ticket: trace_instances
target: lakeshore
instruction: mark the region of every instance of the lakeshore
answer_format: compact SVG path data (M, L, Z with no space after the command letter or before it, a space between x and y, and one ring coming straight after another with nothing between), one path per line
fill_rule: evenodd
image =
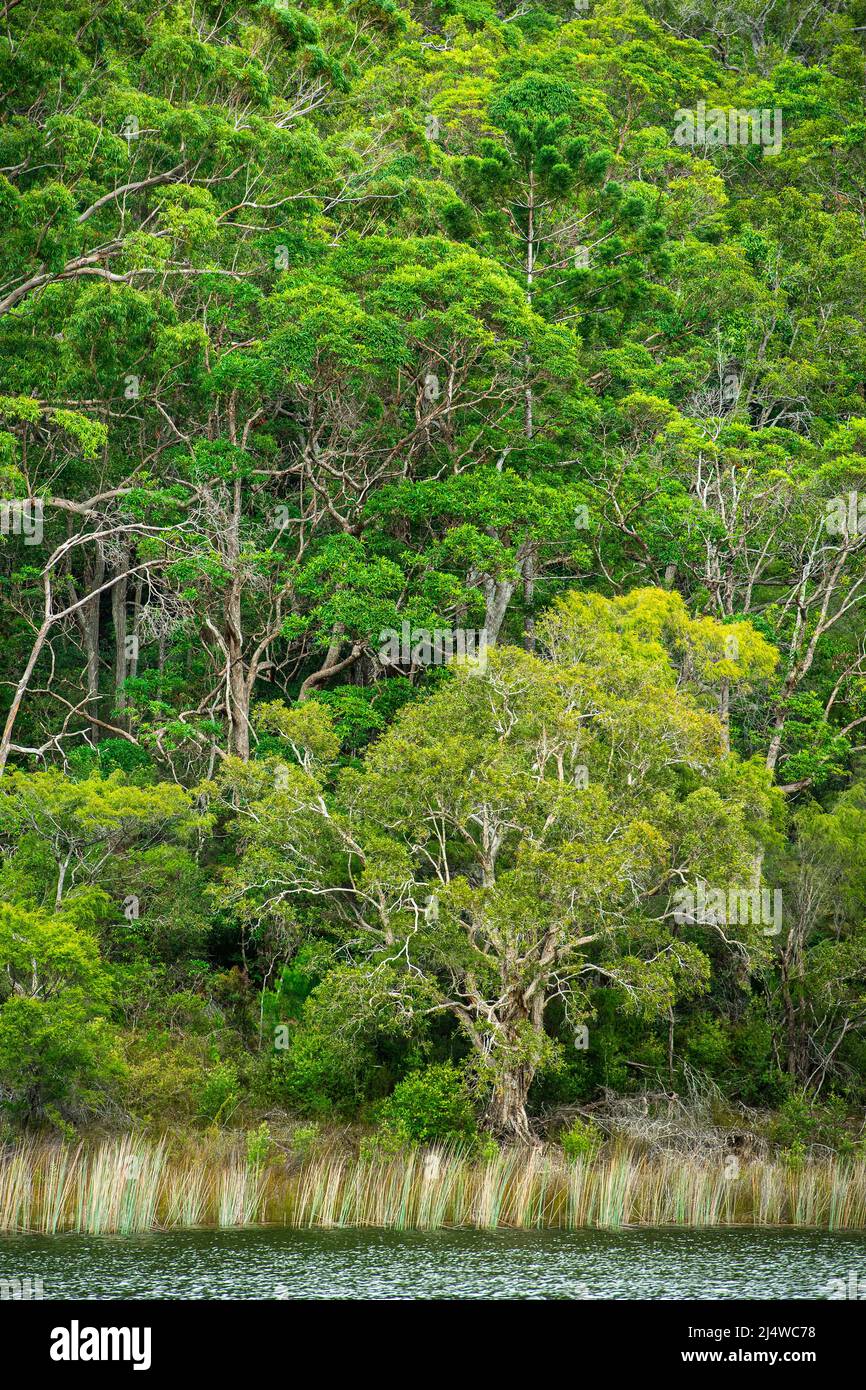
M452 1228L534 1230L620 1229L630 1227L788 1227L866 1231L866 1162L835 1159L791 1164L764 1160L731 1164L689 1160L680 1155L646 1156L625 1148L593 1159L566 1160L559 1149L504 1149L482 1160L434 1146L382 1158L327 1151L296 1162L251 1163L245 1156L206 1147L176 1156L165 1141L145 1141L128 1136L87 1147L31 1142L9 1147L0 1157L0 1234L134 1234L205 1227L234 1228L273 1224L305 1229L375 1228L398 1231Z

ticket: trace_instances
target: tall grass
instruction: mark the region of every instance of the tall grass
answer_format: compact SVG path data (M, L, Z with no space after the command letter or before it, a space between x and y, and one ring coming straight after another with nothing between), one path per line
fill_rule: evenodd
M730 1178L721 1164L685 1160L680 1156L652 1159L626 1149L594 1161L567 1162L559 1150L508 1150L481 1162L444 1148L362 1160L336 1152L317 1155L295 1166L272 1162L258 1169L240 1155L201 1147L172 1157L165 1145L128 1136L89 1148L26 1142L0 1151L0 1232L118 1234L200 1226L236 1227L272 1221L299 1228L374 1227L402 1230L463 1226L483 1229L654 1226L796 1225L837 1229L866 1229L866 1164L827 1160L792 1169L763 1160L744 1165Z

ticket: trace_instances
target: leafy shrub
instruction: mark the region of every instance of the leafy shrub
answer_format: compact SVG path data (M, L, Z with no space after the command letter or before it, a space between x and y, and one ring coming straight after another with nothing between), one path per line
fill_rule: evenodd
M834 1096L823 1103L800 1092L788 1097L780 1108L770 1127L770 1138L788 1151L804 1151L811 1144L821 1145L846 1155L851 1154L857 1145L846 1126L846 1110L843 1100Z
M473 1143L477 1137L477 1123L464 1074L451 1063L444 1063L411 1074L401 1080L379 1110L384 1133L408 1144L427 1143L435 1141Z
M782 1150L781 1157L784 1164L791 1172L798 1172L804 1167L806 1159L806 1148L802 1141L797 1139L788 1147Z
M116 1051L115 1035L106 1018L111 994L109 976L91 931L78 929L69 906L65 915L0 903L0 1079L0 1102L15 1116L25 1120L54 1115L82 1116L104 1102L106 1089L120 1080L122 1071Z
M270 1156L272 1148L272 1138L268 1124L263 1121L256 1129L248 1132L246 1139L246 1151L247 1163L250 1168L257 1171L263 1167Z
M292 1030L290 1050L275 1055L271 1069L273 1097L281 1105L300 1114L314 1117L353 1113L365 1097L367 1075L373 1064L366 1048L361 1044L354 1055L349 1054L340 1041L325 1036L315 1028Z
M293 1155L302 1162L309 1157L319 1140L320 1132L318 1124L312 1123L305 1125L299 1125L292 1131L291 1142Z
M491 1135L480 1137L476 1148L475 1155L478 1161L483 1163L492 1162L499 1157L500 1153L499 1145Z
M200 1118L214 1125L227 1118L239 1101L238 1078L236 1068L231 1062L224 1061L216 1064L204 1077L198 1097L198 1111Z
M596 1156L604 1141L604 1137L597 1125L590 1121L577 1117L569 1128L560 1135L560 1144L568 1161L591 1160Z
M141 1122L158 1124L191 1122L195 1119L203 1069L206 1065L209 1051L200 1037L178 1037L160 1029L142 1037L123 1035L123 1046L128 1069L121 1091L121 1102L125 1108Z
M331 1114L354 1115L366 1101L376 1102L386 1095L394 1078L406 1070L406 1052L412 1044L411 1026L392 1010L372 1001L364 971L342 965L331 970L300 1002L296 1025L288 1029L289 1047L276 1053L272 1063L273 1097L283 1107L314 1118Z
M399 1131L381 1128L373 1134L366 1136L362 1139L359 1148L359 1157L362 1162L371 1162L377 1160L386 1160L393 1157L402 1152L406 1145L406 1140Z

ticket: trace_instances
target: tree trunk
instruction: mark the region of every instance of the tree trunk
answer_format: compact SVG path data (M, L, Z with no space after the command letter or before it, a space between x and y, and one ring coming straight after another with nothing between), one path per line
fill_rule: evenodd
M786 1071L796 1083L805 1079L806 1061L806 1052L800 1007L794 1001L791 990L791 981L783 968L781 985L786 1037Z
M529 652L535 652L535 618L534 614L536 559L534 550L530 548L525 557L523 566L524 628L524 648ZM526 244L526 296L528 305L532 307L535 266L535 189L534 174L530 172L527 214L528 220ZM531 385L527 385L525 392L524 432L527 442L532 441L534 432L533 394Z
M138 674L140 633L142 608L142 596L143 586L141 576L137 576L133 586L132 635L135 639L129 664L128 675L130 679L135 679Z
M87 698L85 717L95 717L91 722L91 738L94 744L99 740L100 732L98 703L99 689L100 591L104 582L105 564L102 545L97 542L93 559L86 567L84 582L87 592L96 596L87 598L76 611L75 616L85 650L86 666L86 686Z
M244 666L242 612L242 584L240 531L242 503L241 479L237 476L234 481L232 505L226 540L226 553L229 569L232 576L225 595L224 610L224 637L227 665L226 673L228 714L230 727L229 747L231 752L244 761L250 757L250 695ZM230 432L234 442L235 431L232 406L232 424Z
M300 687L297 701L302 702L309 698L314 688L332 676L338 674L352 666L364 650L363 644L355 642L348 656L339 659L344 639L342 625L337 624L332 632L331 641L322 667L307 676Z
M538 1143L530 1128L526 1107L527 1098L533 1075L529 1067L522 1065L506 1071L499 1079L487 1108L484 1120L485 1127L500 1138L527 1145L534 1145Z
M240 584L236 582L231 585L226 606L225 638L228 655L228 694L230 707L229 712L231 728L231 751L246 762L250 757L250 733L249 700L243 660L243 647L241 623L241 607Z
M514 589L514 581L486 579L483 585L486 606L485 611L485 628L488 646L496 645Z
M799 917L791 925L780 961L780 985L783 1005L786 1051L786 1068L789 1075L797 1082L805 1079L807 1064L807 1034L801 994L804 969L805 924Z
M129 670L131 652L127 652L127 591L128 583L125 573L129 563L128 552L124 552L119 569L122 575L111 591L115 654L114 667L115 707L115 721L121 727L125 727L125 707L126 699L124 686Z
M523 566L524 625L524 649L531 653L535 651L535 582L536 568L534 551L530 550L527 554Z

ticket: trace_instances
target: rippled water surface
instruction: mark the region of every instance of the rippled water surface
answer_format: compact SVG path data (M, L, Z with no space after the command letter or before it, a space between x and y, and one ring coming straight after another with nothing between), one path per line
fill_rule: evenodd
M42 1277L45 1298L216 1299L323 1298L354 1299L439 1299L484 1298L561 1299L826 1298L830 1279L848 1278L852 1271L866 1282L866 1235L788 1230L652 1230L552 1232L450 1231L400 1233L376 1231L293 1231L281 1227L242 1230L177 1232L136 1237L15 1237L0 1239L0 1279Z

